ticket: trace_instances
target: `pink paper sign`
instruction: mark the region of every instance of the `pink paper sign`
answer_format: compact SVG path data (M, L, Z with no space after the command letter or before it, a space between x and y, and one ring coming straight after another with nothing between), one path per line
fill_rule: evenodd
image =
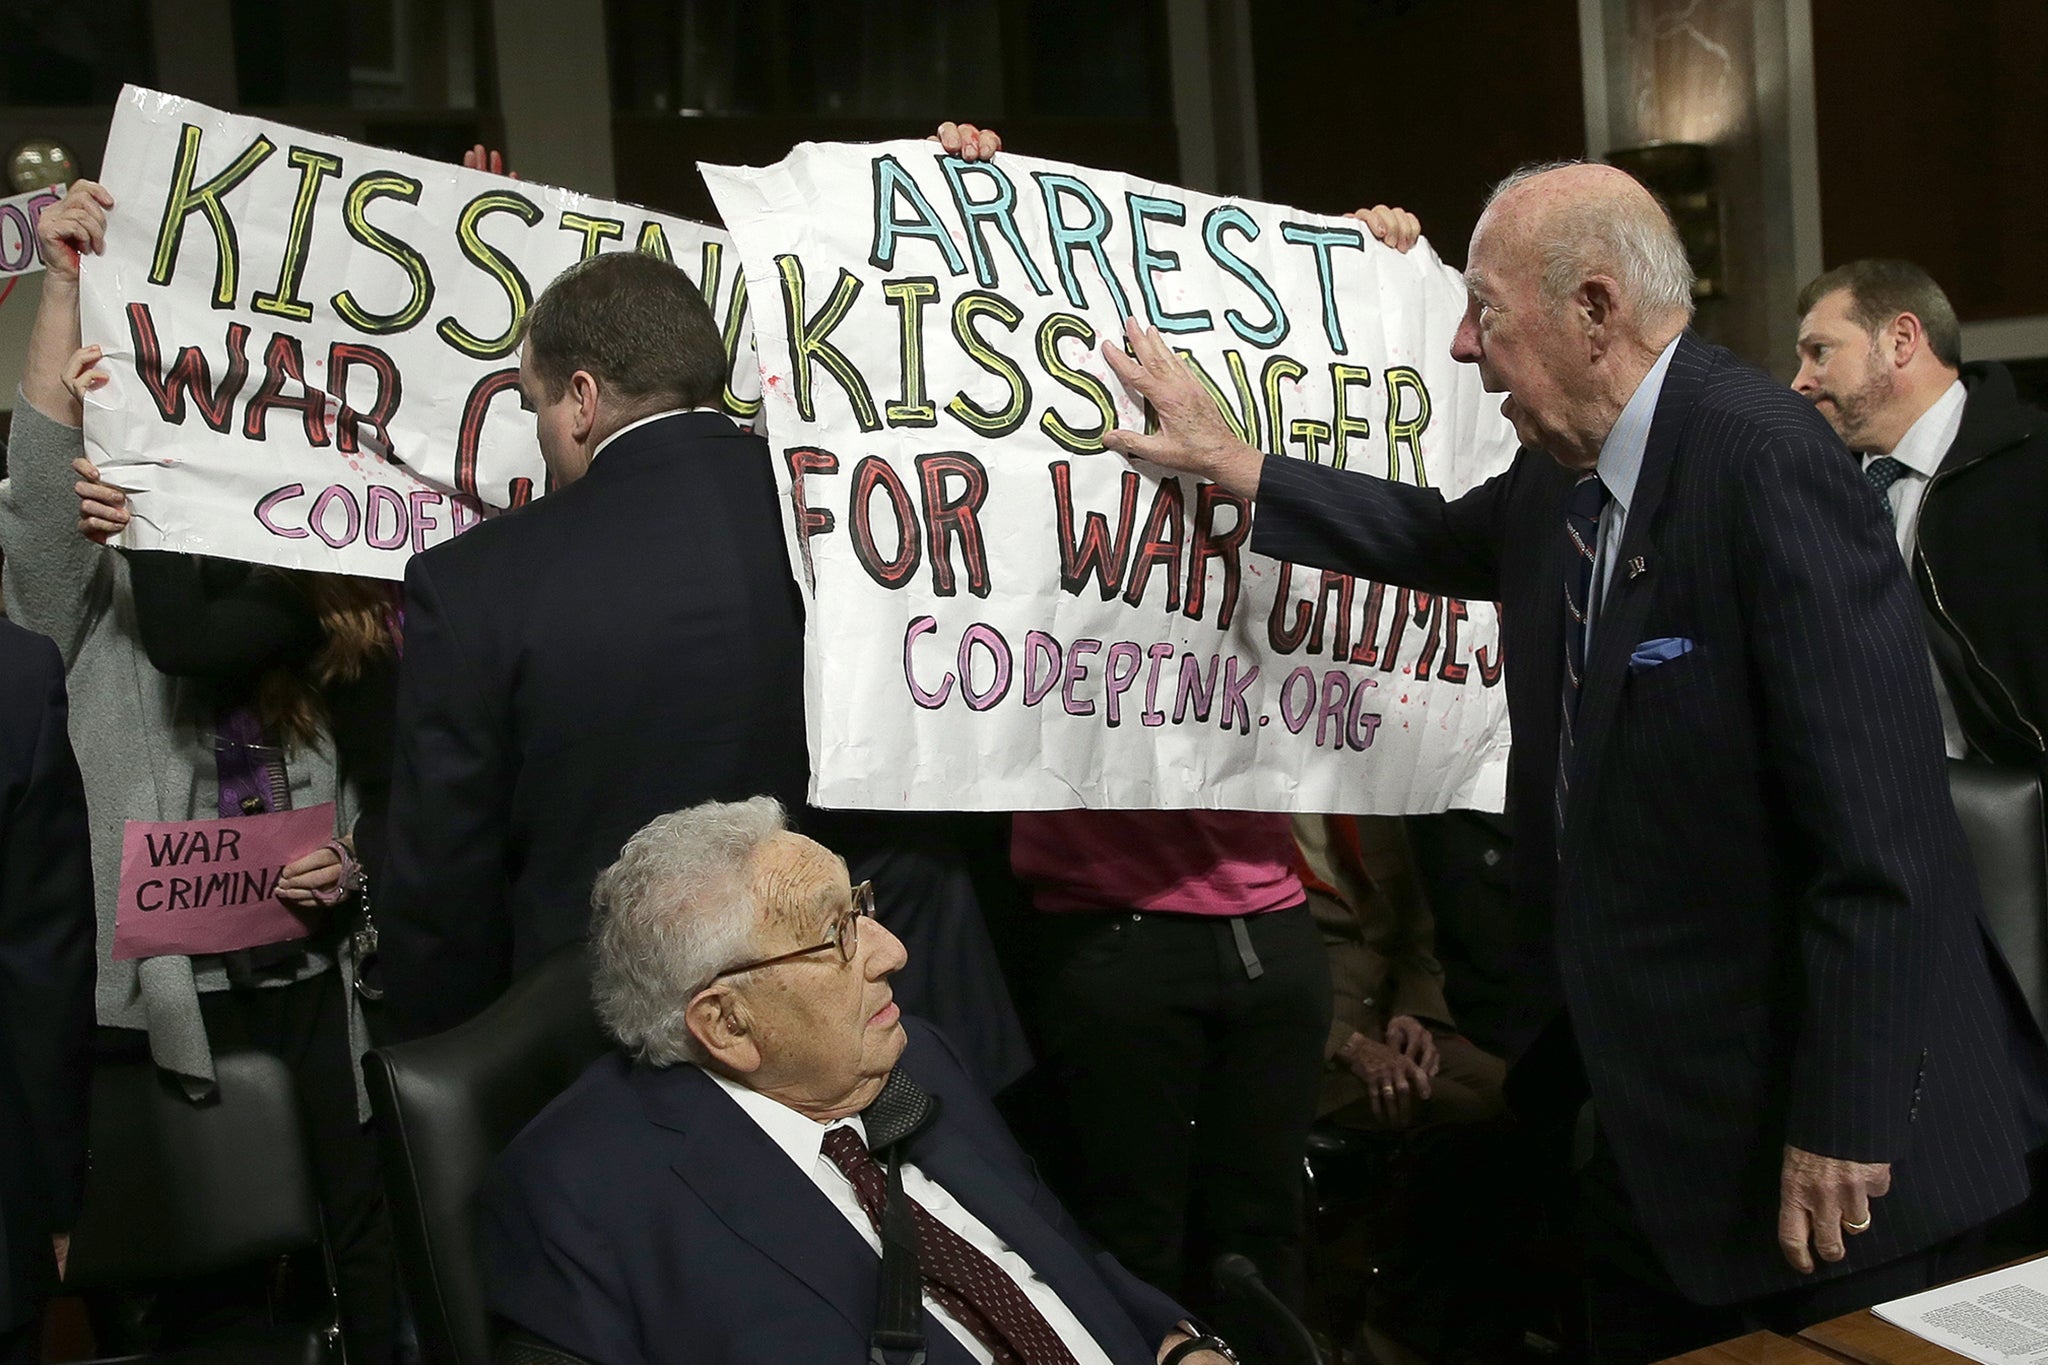
M335 809L332 802L309 808L228 819L163 822L127 821L124 830L122 868L112 958L118 961L156 956L222 953L304 938L313 926L276 898L275 889L283 866L321 847L334 836Z

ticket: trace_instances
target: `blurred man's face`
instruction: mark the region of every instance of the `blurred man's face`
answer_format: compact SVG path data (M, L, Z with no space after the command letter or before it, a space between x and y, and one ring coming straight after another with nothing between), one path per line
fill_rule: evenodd
M807 1112L859 1110L879 1092L907 1042L888 979L906 962L903 945L874 918L859 918L850 962L831 947L738 977L762 1063L746 1084ZM757 852L752 870L755 897L762 917L755 944L763 957L829 942L851 909L852 892L844 862L820 845L795 833L781 833Z
M533 369L530 341L522 346L518 380L522 408L535 414L537 439L549 474L551 487L558 489L580 478L589 466L589 459L576 435L582 407L574 384L566 386L559 395L550 399L545 383Z
M1501 407L1522 444L1542 450L1571 468L1582 465L1569 421L1573 411L1575 337L1566 306L1546 304L1539 292L1541 266L1534 249L1509 232L1492 209L1474 231L1466 274L1468 305L1452 346L1453 359L1477 365L1486 391L1507 393Z
M1851 317L1851 293L1844 288L1824 296L1802 321L1797 346L1801 364L1792 387L1810 399L1851 450L1869 450L1873 434L1897 389L1896 374L1878 338L1861 328Z

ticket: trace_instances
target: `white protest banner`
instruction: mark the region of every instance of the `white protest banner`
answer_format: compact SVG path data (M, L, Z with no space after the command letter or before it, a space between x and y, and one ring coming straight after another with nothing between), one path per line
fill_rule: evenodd
M1465 305L1461 280L1422 245L1404 257L1376 242L1359 222L1210 196L1006 153L991 163L963 163L925 142L804 146L773 168L702 167L747 269L766 412L808 592L807 693L815 799L827 806L990 809L1191 807L1386 813L1501 804L1507 739L1497 608L1280 564L1248 552L1249 507L1215 486L1131 464L1100 446L1103 430L1143 420L1097 351L1132 314L1160 328L1206 380L1231 425L1263 450L1460 492L1507 466L1515 438L1475 374L1447 354Z
M67 186L60 185L0 199L0 280L45 269L36 235L36 225L43 211L62 200Z
M758 378L743 287L724 232L642 209L229 114L133 86L123 91L104 159L104 182L114 196L104 255L87 259L82 277L83 339L104 348L111 381L87 400L87 450L111 481L132 491L127 546L184 550L296 568L400 578L407 557L545 489L532 415L522 412L516 384L520 325L535 296L564 268L599 251L638 249L668 256L700 283L734 361L726 407L745 422L758 410Z

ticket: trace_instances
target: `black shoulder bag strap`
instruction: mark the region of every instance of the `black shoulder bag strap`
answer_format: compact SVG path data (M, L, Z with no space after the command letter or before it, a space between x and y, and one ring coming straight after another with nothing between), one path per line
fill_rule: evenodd
M887 1188L880 1232L883 1247L877 1322L870 1342L869 1365L925 1365L926 1345L922 1329L922 1277L917 1255L915 1227L901 1172L902 1148L900 1144L890 1148L887 1158Z
M915 1225L910 1202L903 1185L902 1164L907 1140L936 1116L939 1101L922 1091L898 1068L862 1117L872 1151L885 1154L887 1182L881 1225L882 1257L876 1326L870 1340L869 1365L925 1365L926 1343L922 1328L922 1275L918 1260Z

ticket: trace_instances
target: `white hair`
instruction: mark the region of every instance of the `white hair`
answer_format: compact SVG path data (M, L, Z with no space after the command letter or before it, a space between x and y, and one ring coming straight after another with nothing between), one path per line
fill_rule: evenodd
M753 943L759 915L747 866L759 847L788 827L782 805L770 797L734 803L709 802L654 819L629 840L617 860L598 877L592 896L593 996L599 1020L609 1033L639 1059L657 1067L705 1059L686 1022L686 1004L718 973L745 958Z
M1540 295L1549 305L1559 305L1585 280L1597 274L1608 274L1620 284L1626 307L1639 317L1655 317L1678 311L1690 320L1694 311L1694 274L1677 228L1662 200L1644 186L1644 198L1631 195L1603 196L1562 204L1543 216L1533 233L1533 242L1543 266ZM1566 160L1523 166L1495 185L1486 202L1488 208L1509 191L1543 174L1586 163Z

